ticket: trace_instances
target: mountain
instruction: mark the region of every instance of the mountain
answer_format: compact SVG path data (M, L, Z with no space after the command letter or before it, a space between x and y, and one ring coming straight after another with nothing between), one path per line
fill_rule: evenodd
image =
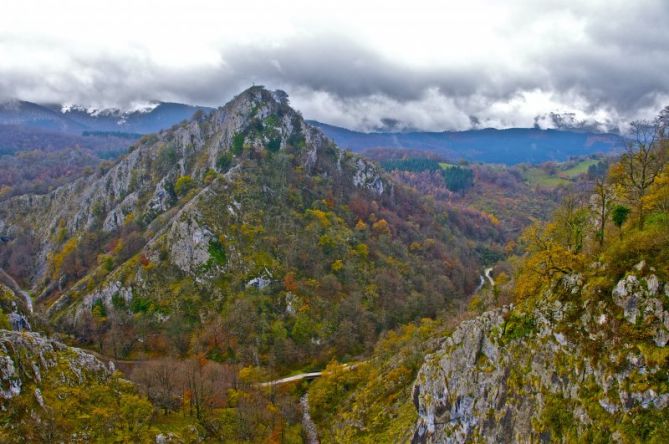
M0 125L7 125L20 126L42 130L47 130L57 132L79 132L85 130L85 126L70 119L63 115L59 112L44 106L29 102L16 100L0 103Z
M522 163L540 163L548 161L563 161L575 156L618 152L625 146L624 138L614 134L604 134L582 131L529 129L517 128L501 130L492 129L436 132L378 132L368 133L358 132L314 121L309 121L343 148L359 151L375 148L399 148L429 150L452 161L464 160L469 161L511 164ZM99 136L138 135L160 131L189 118L198 111L209 113L213 108L173 103L155 102L133 111L124 111L117 109L97 109L56 104L41 105L29 102L15 100L0 104L0 125L18 128L10 139L0 134L0 148L16 150L32 143L31 149L43 149L44 145L54 145L47 136L52 133L54 138L62 141L61 133L89 136L90 143ZM17 138L20 129L41 131L41 137L37 142L31 137Z
M387 172L368 159L342 149L290 107L286 93L253 86L224 106L137 140L125 155L44 194L22 194L0 201L0 266L10 273L0 273L0 405L0 441L116 440L122 442L300 442L316 435L321 442L480 442L518 441L667 442L669 394L666 370L669 366L669 167L665 165L666 142L662 138L649 156L626 154L625 162L591 159L573 161L550 172L494 166L470 168L424 158L390 159ZM574 185L571 191L557 184L552 199L563 198L547 222L540 192L518 207L523 217L493 217L500 207L513 205L516 193L529 193L527 177L559 179ZM656 175L639 194L636 181L640 162ZM591 168L596 184L579 181ZM497 195L479 195L503 183ZM535 220L520 238L513 233ZM456 171L460 180L443 182Z
M375 148L392 148L413 149L431 151L452 161L484 162L505 164L530 163L540 163L550 161L564 161L573 156L581 156L599 153L610 153L619 152L626 146L623 138L614 134L602 134L576 131L531 129L516 128L499 130L489 129L461 131L427 132L378 132L366 133L354 131L310 120L311 124L319 128L340 146L357 152Z
M131 111L122 111L118 109L89 109L79 106L47 105L49 109L59 113L66 118L84 127L89 131L102 132L120 132L146 134L160 131L184 120L189 119L198 111L211 112L212 108L165 102L158 102L148 105L142 109Z
M23 101L14 100L0 103L0 125L10 125L39 130L44 130L62 133L77 134L84 132L113 132L143 134L160 131L182 121L191 118L196 111L211 112L212 108L173 103L159 102L149 105L145 108L132 111L124 111L117 109L90 109L79 106L68 106L56 104L48 104L44 105Z
M36 150L54 152L62 151L73 148L83 148L101 154L113 152L125 152L130 144L141 136L137 134L127 134L114 132L106 134L99 133L92 133L84 131L80 134L39 128L34 128L23 125L0 125L0 155L14 155L26 151Z
M24 193L43 193L80 177L85 173L93 170L106 160L113 159L127 152L128 147L145 133L157 132L191 118L196 112L211 113L209 108L170 103L156 103L144 109L128 112L112 109L94 110L76 106L44 105L18 101L0 103L0 199Z

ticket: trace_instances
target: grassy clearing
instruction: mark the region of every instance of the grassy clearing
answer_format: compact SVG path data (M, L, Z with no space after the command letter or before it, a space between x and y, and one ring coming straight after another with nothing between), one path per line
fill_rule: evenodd
M588 159L580 162L570 168L560 172L559 175L565 177L570 178L574 178L582 174L586 174L588 172L588 168L598 163L600 160L592 159Z
M549 173L540 168L533 167L527 169L524 174L525 180L532 186L537 186L545 188L553 188L562 185L568 184L570 181L563 177Z
M589 167L598 163L597 159L586 159L575 163L569 162L558 164L554 172L547 171L546 169L539 167L529 167L524 172L524 178L530 185L545 188L553 188L570 183L577 177L588 172Z

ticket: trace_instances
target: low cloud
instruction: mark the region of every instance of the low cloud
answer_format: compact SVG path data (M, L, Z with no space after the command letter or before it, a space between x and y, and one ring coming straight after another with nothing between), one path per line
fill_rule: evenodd
M615 1L606 12L574 3L570 8L559 8L560 1L543 11L536 7L515 15L506 25L520 29L548 23L545 30L534 31L544 38L531 42L515 42L524 36L508 37L509 45L518 45L519 51L461 60L430 64L412 64L339 33L294 36L273 44L221 45L213 62L165 65L154 61L149 50L138 47L126 52L91 51L39 39L0 34L0 55L8 61L22 54L35 54L33 63L0 65L0 98L18 98L41 102L78 103L83 105L130 107L135 103L152 100L173 101L218 106L253 83L287 90L293 104L309 118L360 130L436 130L539 125L543 127L624 130L629 120L652 117L669 102L669 9L666 2L648 0L631 5ZM469 45L465 40L446 42L442 45Z

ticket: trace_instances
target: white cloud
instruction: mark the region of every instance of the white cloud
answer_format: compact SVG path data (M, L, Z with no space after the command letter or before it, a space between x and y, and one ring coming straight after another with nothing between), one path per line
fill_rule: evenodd
M623 126L630 119L652 115L666 103L669 86L669 5L665 0L543 0L456 0L372 1L346 0L269 2L257 0L238 2L204 1L112 1L68 0L56 2L10 0L4 3L0 23L0 97L126 107L133 103L159 99L218 105L253 82L286 89L306 116L350 127L367 129L380 126L383 118L400 120L405 127L439 130L469 128L473 116L484 126L530 126L536 116L571 112L580 120L604 122L609 127Z

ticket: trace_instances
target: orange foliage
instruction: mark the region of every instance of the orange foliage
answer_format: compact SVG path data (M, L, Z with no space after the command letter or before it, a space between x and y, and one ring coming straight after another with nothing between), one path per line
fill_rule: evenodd
M389 225L385 219L380 219L372 225L372 228L375 233L380 234L390 234L390 229Z
M284 277L284 288L288 291L294 292L298 288L296 279L295 278L295 273L293 272L288 272Z

